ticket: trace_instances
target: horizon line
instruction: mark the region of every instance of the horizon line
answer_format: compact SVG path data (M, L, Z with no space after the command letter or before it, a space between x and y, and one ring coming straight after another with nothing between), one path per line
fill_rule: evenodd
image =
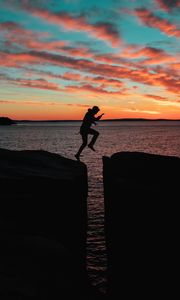
M180 121L180 119L173 119L159 118L155 119L143 118L114 118L112 119L106 119L100 120L97 122L114 121ZM80 122L83 120L81 119L55 119L57 120L50 119L38 120L24 119L16 120L18 119L13 119L13 121L20 122Z

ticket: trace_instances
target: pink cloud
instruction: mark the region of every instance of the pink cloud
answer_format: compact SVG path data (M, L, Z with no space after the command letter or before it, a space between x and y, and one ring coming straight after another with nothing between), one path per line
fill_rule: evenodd
M155 0L155 1L159 6L161 9L167 12L170 12L173 8L180 7L180 0Z
M24 87L33 88L41 89L46 90L62 91L63 89L60 88L59 85L58 85L54 83L46 81L48 80L42 79L27 79L15 78L15 79L3 74L0 74L0 80L7 81L12 84L13 84Z
M146 9L136 9L135 12L138 17L143 24L149 27L152 27L158 29L162 32L166 34L168 36L175 36L179 38L180 36L180 31L177 27L177 26L164 19L153 14L150 10Z
M180 64L180 62L175 62L177 63L171 63L169 66L169 68L173 71L175 76L177 76L175 75L179 76Z
M96 94L100 93L101 94L117 95L124 94L124 92L119 90L120 91L110 91L103 89L106 87L102 85L100 86L96 86L96 87L89 84L84 84L86 85L77 86L79 87L75 86L69 86L65 89L69 92L82 91L88 91Z
M62 79L76 81L80 81L82 79L82 75L76 73L66 72L61 76Z
M36 39L41 37L41 38L45 37L49 37L49 33L45 32L31 31L33 30L24 29L22 26L15 22L7 21L8 22L4 22L0 23L0 31L4 33L6 37L13 37L15 38L17 36L23 40L24 39L32 39L33 41L34 37Z
M168 77L166 72L164 68L160 68L162 69L154 68L154 72L146 67L142 66L142 63L136 64L136 69L132 68L126 67L122 67L114 65L109 65L86 60L84 59L77 59L60 55L44 52L32 51L28 53L20 53L16 54L4 53L0 57L0 64L10 60L11 64L15 63L22 67L28 64L42 64L40 65L49 64L64 67L72 68L74 70L86 72L100 76L119 79L127 79L132 81L150 85L163 87L178 94L179 90L179 84L178 77L174 72L174 70L169 70Z
M76 48L70 47L66 46L68 47L63 47L61 48L61 52L67 55L78 57L89 58L93 58L94 55L93 52L90 51L89 48L85 47Z
M143 56L148 57L152 57L150 58L154 57L159 56L165 53L165 51L164 50L151 47L146 47L140 48L139 47L137 51L135 47L130 48L130 47L126 49L122 55L123 56L130 58L141 58Z
M91 24L87 22L86 18L82 17L83 16L78 17L74 17L70 15L67 13L54 13L47 10L41 9L36 9L31 7L30 11L31 11L32 15L36 16L52 24L58 25L62 26L65 30L70 31L74 31L85 32L89 34L91 36L104 41L111 44L112 47L118 47L122 42L122 41L116 28L110 23L101 23Z
M85 47L74 48L69 46L67 41L58 41L60 40L52 41L43 41L42 38L47 37L45 38L49 37L49 33L43 32L37 32L26 29L22 27L22 26L15 22L3 22L1 23L0 24L0 30L5 38L5 43L9 48L13 49L15 44L21 47L21 48L24 47L30 50L45 51L55 51L60 53L64 53L66 55L78 57L91 58L93 58L94 54L94 53L89 50L89 48Z
M109 86L113 86L117 88L119 88L123 86L124 84L119 80L106 78L102 76L98 76L94 77L90 76L84 76L76 73L66 72L61 77L62 79L69 80L85 82L89 83L90 82L94 84L98 84L103 85L109 87Z
M40 50L41 51L45 50L52 51L50 50L55 51L59 50L67 44L67 42L61 41L57 41L45 42L34 40L24 40L23 45L24 43L24 46L30 49Z
M151 47L145 47L138 50L138 51L126 53L126 57L132 58L143 58L143 65L144 64L159 64L167 62L169 63L172 62L177 62L178 58L175 56L170 55L166 52L164 50ZM148 57L145 59L142 57Z
M37 63L37 59L38 58L34 57L28 53L13 54L13 53L0 52L0 66L7 67L13 67L20 68L27 64L33 64Z
M42 51L45 50L58 50L62 48L63 47L67 46L67 42L63 41L41 41L40 39L44 38L45 37L49 37L49 34L45 32L36 32L26 29L25 29L17 23L13 22L2 22L4 23L0 23L0 30L3 34L6 40L6 45L7 43L10 47L11 46L15 43L20 46L23 46L29 49L33 49Z
M107 87L122 88L124 85L125 84L121 81L116 79L99 76L94 77L90 76L85 76L78 73L66 72L62 75L60 75L45 71L39 71L31 69L27 69L27 71L30 76L32 75L32 76L36 74L49 77L50 78L56 78L64 80L71 81L82 82L83 84L87 84L89 83L103 85Z
M26 87L42 89L48 90L61 91L63 90L58 87L60 86L54 83L46 81L48 80L42 79L38 79L34 80L30 79L27 80L23 79L18 79L18 85L20 85Z

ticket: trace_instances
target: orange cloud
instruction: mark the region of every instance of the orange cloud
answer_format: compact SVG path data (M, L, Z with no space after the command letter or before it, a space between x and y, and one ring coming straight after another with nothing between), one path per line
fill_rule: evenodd
M163 87L175 93L179 93L179 81L178 77L173 71L169 70L168 75L163 68L159 69L155 68L152 70L142 66L142 64L136 65L136 69L132 67L132 68L121 67L116 65L109 65L90 61L83 59L77 59L65 56L44 52L31 51L28 53L16 53L18 54L3 53L0 57L0 62L4 67L4 63L8 62L12 65L16 64L18 67L23 66L28 64L48 64L75 69L81 71L103 76L104 77L115 78L128 79L132 81L150 85L155 86Z
M34 79L36 80L28 79L23 79L19 78L13 79L15 78L9 78L11 77L1 74L0 75L0 80L4 80L9 82L9 83L18 85L19 86L31 88L35 88L49 90L62 91L62 89L56 84L48 81L44 79Z
M167 62L170 63L176 62L178 61L178 57L171 55L169 55L166 51L152 47L144 47L140 49L139 49L136 51L131 51L125 50L125 51L121 53L121 55L129 58L132 59L140 58L143 59L143 64L159 64ZM142 58L144 57L148 57L146 59ZM130 49L134 49L134 47Z
M91 52L89 48L80 46L80 48L76 48L69 46L67 41L41 41L42 37L48 37L49 33L40 33L25 29L17 23L13 22L2 22L0 25L0 30L3 34L6 40L5 41L6 46L9 48L20 47L24 47L29 50L44 51L54 51L62 53L69 56L85 58L91 58L96 60L105 62L110 63L118 63L121 59L111 55L96 55L92 52Z
M166 98L161 96L150 94L145 94L144 96L148 97L149 98L155 99L156 100L165 101L168 99Z
M49 42L30 40L26 39L28 40L24 40L21 44L22 44L26 47L32 49L41 50L39 51L44 50L51 50L55 51L59 50L67 44L66 42L62 41L53 41Z
M45 32L36 32L29 30L25 29L17 23L13 22L3 22L1 23L0 24L0 30L3 34L6 40L6 45L13 47L14 42L15 43L20 46L23 46L29 49L42 50L58 50L65 46L67 46L67 42L63 41L41 41L40 38L47 37L49 36L49 34Z
M150 10L141 8L142 9L136 9L135 12L138 17L143 24L149 27L152 27L158 29L162 32L166 34L168 36L176 36L178 39L180 36L180 31L177 27L177 26L164 19L153 14Z
M113 87L120 88L124 85L124 83L118 80L110 78L111 79L106 78L102 76L90 77L92 76L84 76L76 73L66 72L62 75L61 74L61 78L67 80L86 82L88 83L90 82L96 84L101 84L101 85L109 87L109 86Z
M170 65L168 66L171 71L173 72L175 73L173 74L178 76L180 68L180 62L178 63L179 62L175 63L168 64Z
M65 30L70 31L80 31L88 33L91 36L104 41L111 44L112 47L118 47L121 43L122 41L116 28L110 23L100 23L92 24L88 23L86 19L82 16L78 17L74 17L67 13L61 13L63 12L55 13L54 13L44 9L35 9L31 7L29 11L31 11L32 15L33 15L44 20L49 23L62 26Z
M0 25L0 30L10 42L12 38L12 42L16 42L16 38L18 42L19 41L23 42L25 38L25 40L32 40L40 38L49 37L49 33L45 32L41 32L29 30L22 27L22 26L15 22L9 21L5 21L7 22L1 22Z
M35 64L37 61L37 59L38 58L34 57L28 53L22 52L24 53L17 54L2 52L0 52L0 66L5 67L13 67L20 68L24 66L22 65L29 64Z
M44 79L39 79L33 80L27 79L29 80L17 79L19 80L15 82L22 86L26 87L42 89L49 90L62 91L57 84L49 82L48 81Z
M77 57L86 58L91 58L93 57L93 53L86 47L75 48L66 46L61 48L61 52L66 53L64 54Z
M94 77L90 76L84 76L78 73L66 72L62 75L55 74L51 72L34 70L32 69L28 69L27 67L27 74L30 76L37 75L37 74L51 78L55 78L70 81L75 81L79 83L88 84L90 83L98 85L96 84L98 84L104 87L104 88L107 87L122 88L124 85L125 84L121 81L116 79L99 76Z
M96 87L89 84L84 84L86 85L76 86L68 86L66 89L66 91L70 92L81 91L87 91L97 94L97 93L111 95L119 95L123 94L123 91L106 90L104 89L105 87L104 85L98 86L96 86Z
M162 9L167 12L170 12L173 8L180 7L180 0L155 0L155 1L159 6Z

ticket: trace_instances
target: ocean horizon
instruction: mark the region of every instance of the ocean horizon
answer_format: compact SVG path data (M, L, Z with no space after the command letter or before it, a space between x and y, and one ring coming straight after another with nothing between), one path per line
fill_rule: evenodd
M103 118L105 119L102 119L98 122L113 122L130 121L128 122L135 121L167 121L167 122L172 121L180 121L180 119L173 119L159 118L155 119L143 118L119 118L109 119ZM36 120L26 119L12 119L13 121L18 122L82 122L82 120L80 119L75 120L73 119L55 119L57 120L49 119Z

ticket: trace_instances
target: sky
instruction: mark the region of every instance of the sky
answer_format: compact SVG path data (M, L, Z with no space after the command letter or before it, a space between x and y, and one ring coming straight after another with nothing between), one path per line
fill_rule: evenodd
M180 9L180 0L70 0L0 0L0 116L5 116L17 120L76 120L81 119L89 107L96 105L100 107L100 112L105 113L104 118L108 119L117 118L180 119Z

